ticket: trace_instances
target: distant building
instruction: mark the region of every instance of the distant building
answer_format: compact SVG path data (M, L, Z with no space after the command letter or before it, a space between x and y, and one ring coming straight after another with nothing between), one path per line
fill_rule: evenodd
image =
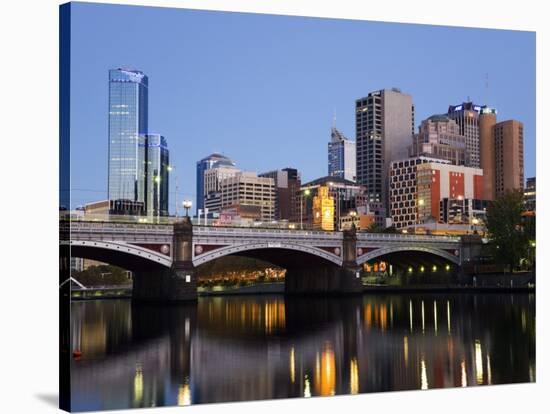
M462 134L465 138L466 144L466 150L469 157L465 166L480 168L480 150L479 143L480 139L479 132L479 115L483 107L470 102L465 102L459 105L451 105L448 109L448 116L458 124L461 136Z
M524 194L525 207L527 211L536 211L536 177L527 178L525 187Z
M146 152L144 175L145 179L146 209L149 216L167 216L169 203L169 178L168 174L169 160L169 153L165 137L158 134L146 134L143 148Z
M334 221L333 228L337 228L339 224L341 216L347 215L348 211L355 210L358 206L367 204L368 202L364 187L354 182L338 177L325 176L306 183L302 185L298 200L298 206L297 210L301 212L301 222L307 225L312 225L314 217L313 212L313 199L318 193L320 187L327 187L330 196L334 198L335 202Z
M260 217L262 221L273 221L275 218L275 187L273 178L262 177L258 177L256 173L250 172L239 172L233 176L222 179L220 183L221 195L221 203L222 209L242 205L260 206Z
M148 78L143 72L131 69L119 68L109 70L109 111L108 134L108 199L113 203L118 200L124 200L146 204L145 186L143 180L143 174L144 162L143 153L138 150L140 143L143 139L143 134L148 133Z
M213 153L197 162L196 165L196 205L197 211L200 209L204 209L204 201L206 194L204 190L204 173L213 166L216 162L221 161L225 162L235 167L235 163L225 156L221 154L217 153Z
M331 132L331 140L328 144L328 175L343 178L350 181L356 181L356 143L346 138L336 127L332 127Z
M391 196L390 212L393 224L397 228L403 228L431 221L440 222L441 218L441 200L446 199L455 200L474 199L478 200L482 198L483 190L483 174L482 169L452 165L448 160L444 160L425 157L417 157L392 162L390 173L391 182L390 186Z
M484 107L479 116L479 127L480 167L482 168L484 176L483 179L483 186L484 190L483 197L484 200L494 200L496 195L495 168L495 145L493 129L496 122L497 111L494 108Z
M413 136L413 142L409 150L409 157L424 156L448 160L455 165L463 165L467 164L468 154L466 150L466 138L460 133L460 129L457 123L446 115L434 115L423 121L419 128L419 132Z
M366 187L368 202L382 202L387 210L389 204L388 187L388 173L390 164L393 160L406 158L414 131L414 108L411 96L403 93L397 88L381 90L369 93L368 96L356 100L355 110L356 114L356 157L357 183Z
M111 208L109 200L103 200L101 201L88 203L83 206L84 212L84 216L97 215L108 215Z
M295 221L299 213L297 213L296 208L297 199L301 184L301 179L300 174L297 169L291 168L283 168L285 169L271 171L259 174L258 177L265 177L274 179L275 191L275 220L282 220Z
M203 206L196 211L203 210L211 212L221 212L221 182L226 178L234 176L241 171L235 166L233 162L228 159L221 159L211 164L209 168L204 171L203 176L203 191L204 197L203 202Z
M493 134L495 149L495 195L497 198L508 191L517 190L523 191L524 183L524 160L523 137L523 124L516 120L509 120L497 123L493 127Z
M335 218L334 214L335 206L335 200L329 193L329 188L326 186L319 186L317 193L313 198L312 208L313 218L313 229L332 231L335 229L334 222Z

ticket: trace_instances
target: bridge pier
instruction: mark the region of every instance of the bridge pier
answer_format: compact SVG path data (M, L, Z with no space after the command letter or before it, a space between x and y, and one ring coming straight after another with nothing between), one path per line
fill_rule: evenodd
M192 225L189 217L185 217L180 221L174 223L173 245L173 264L170 269L160 270L146 270L135 273L133 291L133 299L137 301L160 302L171 302L192 301L197 299L197 280L198 276L195 268L192 262Z
M352 225L352 229L344 231L343 238L343 262L341 267L333 265L329 265L317 267L303 267L288 269L285 278L285 293L290 294L344 294L359 293L363 290L360 275L360 267L356 263L356 248L357 240L355 227Z

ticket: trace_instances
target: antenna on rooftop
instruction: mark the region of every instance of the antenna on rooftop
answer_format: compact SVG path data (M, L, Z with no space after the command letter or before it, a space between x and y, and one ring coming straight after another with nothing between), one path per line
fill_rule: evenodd
M485 104L488 105L489 103L489 74L487 73L485 73L485 100L486 100Z
M336 110L337 109L333 108L333 113L332 128L335 128L336 126Z

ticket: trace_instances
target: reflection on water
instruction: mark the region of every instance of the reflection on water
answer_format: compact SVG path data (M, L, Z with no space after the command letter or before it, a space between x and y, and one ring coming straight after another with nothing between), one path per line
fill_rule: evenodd
M535 298L533 294L506 294L404 295L368 295L350 298L286 298L282 296L201 297L197 303L175 306L134 305L128 299L72 303L72 346L82 351L82 357L72 362L72 404L75 411L191 404L278 398L320 396L386 391L468 386L535 381Z

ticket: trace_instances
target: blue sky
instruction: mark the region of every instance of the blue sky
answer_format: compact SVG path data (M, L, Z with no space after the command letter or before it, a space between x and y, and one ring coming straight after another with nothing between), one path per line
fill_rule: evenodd
M179 181L178 200L195 199L195 162L213 152L222 152L233 159L241 169L260 172L278 168L295 167L301 171L304 182L327 174L327 145L334 112L337 128L354 140L354 101L374 90L396 87L412 95L416 111L416 125L432 114L446 112L448 105L461 103L469 97L477 104L487 104L498 109L498 120L517 119L525 124L525 177L535 176L535 34L531 32L444 27L390 23L112 5L73 3L71 36L71 172L72 206L107 198L108 106L108 69L124 66L141 70L149 76L149 130L166 136ZM171 181L170 210L174 211L174 185Z

